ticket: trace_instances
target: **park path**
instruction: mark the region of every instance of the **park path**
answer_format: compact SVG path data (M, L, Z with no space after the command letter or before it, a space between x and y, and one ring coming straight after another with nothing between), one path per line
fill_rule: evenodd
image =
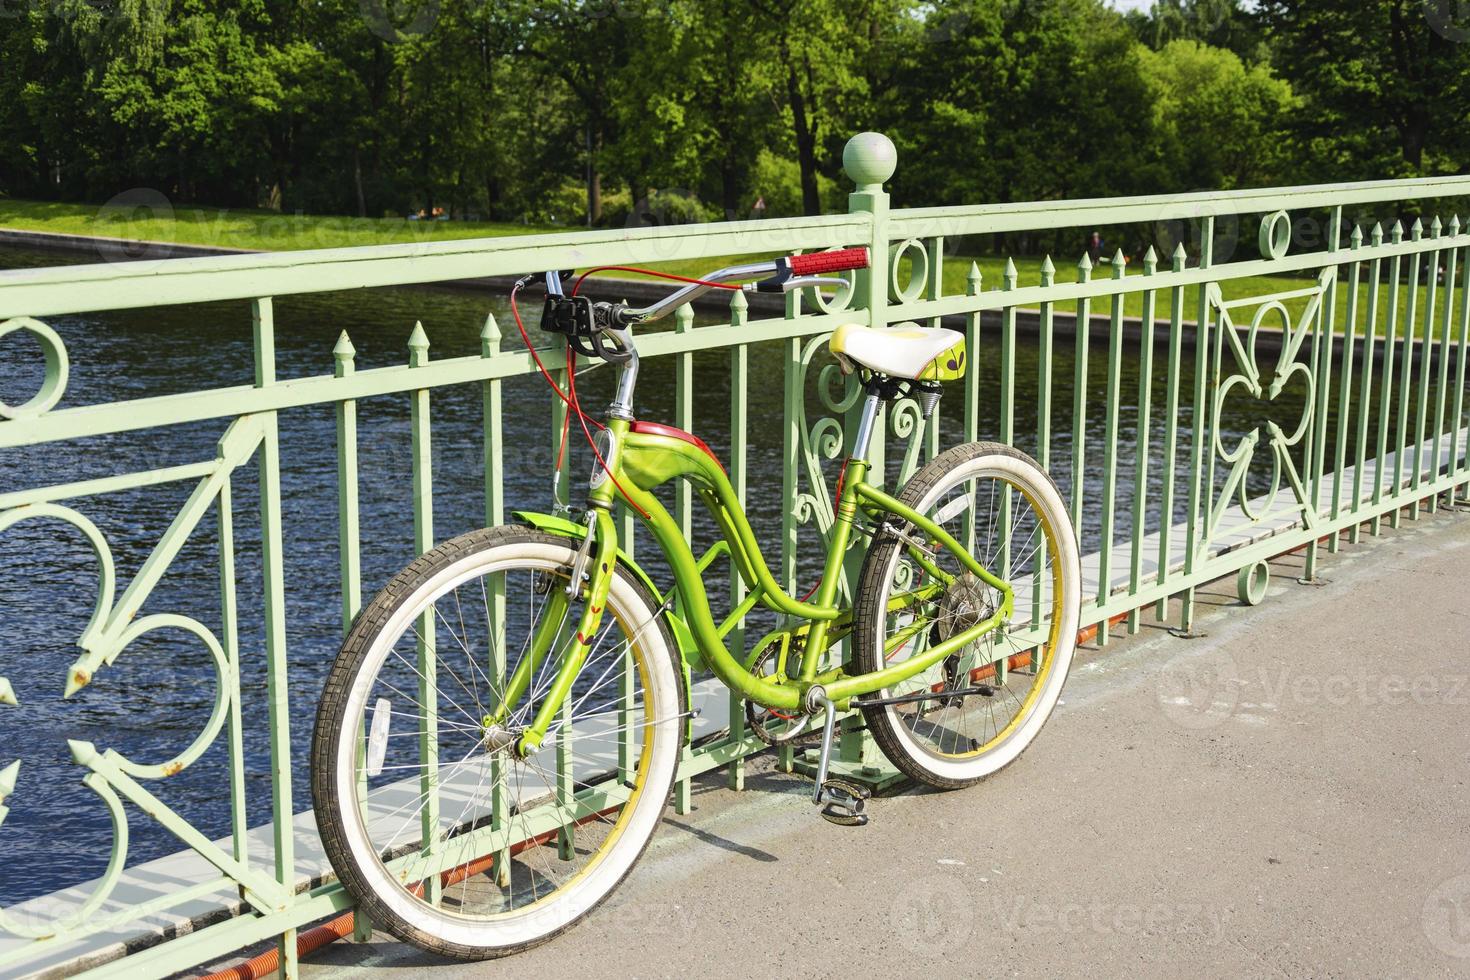
M767 755L753 761L746 792L730 792L716 773L697 782L693 813L669 817L641 865L608 904L563 938L507 962L434 965L413 950L387 940L328 948L302 965L306 978L364 977L785 976L1470 976L1470 513L1442 511L1324 558L1322 586L1298 585L1299 557L1274 562L1269 597L1255 609L1238 606L1231 580L1205 591L1200 638L1182 639L1155 625L1104 653L1085 649L1050 727L1015 765L977 788L943 795L910 788L870 804L872 823L861 831L830 826L806 802L806 781L774 771Z

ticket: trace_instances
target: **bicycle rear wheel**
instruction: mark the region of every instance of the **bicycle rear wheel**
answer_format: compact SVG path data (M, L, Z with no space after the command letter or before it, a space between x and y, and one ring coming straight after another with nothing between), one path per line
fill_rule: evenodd
M1035 738L1058 700L1073 656L1080 611L1080 568L1076 540L1062 497L1045 471L1024 454L1001 444L975 443L956 447L936 457L911 478L898 499L943 527L990 571L1013 587L1014 603L1012 618L955 653L876 697L914 697L906 703L864 707L864 716L877 744L892 763L909 777L942 789L970 785L1013 761ZM990 617L1000 608L1002 594L966 570L954 554L924 540L918 529L907 525L878 531L860 574L853 643L855 667L865 673L902 662Z
M394 578L357 618L330 673L318 712L312 755L316 814L325 850L344 885L377 924L417 947L464 960L516 953L550 939L595 908L632 869L656 829L673 785L686 710L676 651L649 591L630 573L617 568L602 625L583 669L541 748L524 759L514 750L514 735L531 720L557 669L560 649L576 630L582 604L565 596L576 543L520 527L474 531L429 551ZM537 663L531 638L541 626L555 639ZM528 683L518 697L510 680L524 662Z

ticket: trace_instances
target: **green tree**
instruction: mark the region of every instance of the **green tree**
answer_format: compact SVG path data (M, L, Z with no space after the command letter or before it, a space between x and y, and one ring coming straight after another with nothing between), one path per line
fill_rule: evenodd
M1158 52L1140 50L1141 67L1150 88L1155 117L1151 146L1164 182L1158 190L1179 191L1268 185L1291 175L1293 149L1286 126L1296 103L1289 84L1275 77L1268 65L1260 64L1247 68L1233 52L1194 41L1175 39Z
M1153 116L1150 89L1137 56L1138 43L1119 15L1096 0L1017 0L999 5L981 0L962 0L942 6L945 37L918 44L910 51L885 114L887 131L898 134L903 161L896 184L905 203L1009 201L1117 194L1157 184L1157 157L1149 152ZM936 57L947 67L941 76L932 69Z
M793 5L773 0L748 0L759 24L765 24L765 31L752 37L746 50L755 58L767 94L785 121L799 171L804 213L818 214L822 210L819 180L823 160L833 160L832 149L847 136L856 106L865 102L870 95L864 66L869 63L878 26L897 11L889 0L852 0L843 4L832 0L808 0Z
M1259 17L1254 11L1243 6L1241 0L1156 0L1148 11L1131 10L1127 19L1141 41L1158 51L1174 40L1190 40L1232 51L1249 64L1262 60L1270 54L1265 46Z
M565 156L583 161L588 223L600 221L607 148L617 137L618 107L636 87L629 82L642 67L634 57L645 50L639 40L668 12L661 4L619 0L549 0L507 5L506 20L518 33L516 49L541 78L561 85L571 97L569 102L575 126L564 141Z
M1261 0L1259 7L1273 46L1273 63L1303 99L1295 120L1309 173L1322 177L1380 177L1460 171L1467 151L1465 121L1470 112L1470 47L1455 25L1440 22L1436 14L1447 6L1409 0Z

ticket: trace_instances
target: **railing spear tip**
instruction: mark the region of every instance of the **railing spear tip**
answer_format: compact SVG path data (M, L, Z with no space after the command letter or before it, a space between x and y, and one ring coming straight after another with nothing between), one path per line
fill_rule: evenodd
M96 746L91 742L82 740L70 739L67 742L74 762L79 765L86 766L97 756Z
M1434 237L1440 237L1442 233L1443 227L1440 217L1436 214L1431 222L1430 229L1431 235Z
M1458 215L1452 215L1448 227L1449 235L1458 235L1461 228L1461 223Z
M979 267L977 262L972 261L969 269L966 275L966 284L967 294L972 296L979 295L982 290L983 275Z
M1410 229L1411 236L1415 239L1422 237L1424 227L1421 219L1416 217L1414 222Z
M1041 266L1041 271L1043 275L1054 275L1056 270L1051 256L1046 253Z
M1157 268L1158 260L1157 252L1152 244L1147 249L1143 261L1146 269L1152 271Z
M78 661L67 672L63 693L63 699L69 699L90 683L92 676L91 670Z
M1353 230L1350 236L1350 242L1354 248L1360 247L1364 239L1364 235L1360 225L1354 225Z
M340 334L338 339L333 349L333 354L336 359L340 361L350 360L355 357L356 351L347 331L343 330Z
M498 346L498 344L502 337L498 322L493 312L487 313L487 315L480 333L480 339L484 342L490 343Z

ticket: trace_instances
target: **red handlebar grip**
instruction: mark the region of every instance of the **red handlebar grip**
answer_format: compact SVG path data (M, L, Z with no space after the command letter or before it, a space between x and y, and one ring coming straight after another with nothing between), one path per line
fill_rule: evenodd
M802 276L868 268L869 261L868 250L864 247L857 247L827 252L821 252L792 256L787 260L792 274Z

